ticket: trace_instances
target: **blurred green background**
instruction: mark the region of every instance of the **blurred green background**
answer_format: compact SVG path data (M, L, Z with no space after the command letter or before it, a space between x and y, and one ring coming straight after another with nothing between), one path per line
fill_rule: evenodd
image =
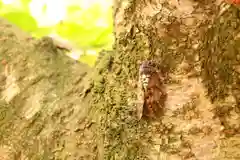
M97 53L103 49L112 49L113 39L114 41L112 32L113 28L112 9L112 0L0 0L0 16L3 17L23 30L29 33L36 38L40 38L46 36L56 37L62 41L72 44L75 48L72 52L66 53L71 57L92 66L97 58Z

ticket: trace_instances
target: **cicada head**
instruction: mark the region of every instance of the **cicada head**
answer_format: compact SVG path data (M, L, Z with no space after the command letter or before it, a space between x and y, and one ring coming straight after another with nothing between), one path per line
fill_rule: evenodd
M142 85L143 90L146 91L147 91L147 87L150 80L151 75L155 72L156 72L155 65L153 62L154 61L145 61L140 65L139 72L139 80Z

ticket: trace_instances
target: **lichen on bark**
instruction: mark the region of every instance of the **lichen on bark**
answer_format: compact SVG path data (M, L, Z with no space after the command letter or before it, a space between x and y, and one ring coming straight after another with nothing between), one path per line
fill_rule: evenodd
M222 136L230 136L237 137L239 124L236 122L239 120L238 111L237 82L239 79L236 69L237 61L239 50L237 46L238 42L239 23L238 16L239 12L237 8L233 7L226 7L224 3L220 4L209 2L202 3L189 1L190 2L181 1L182 5L175 7L184 7L194 9L190 11L185 10L178 12L181 8L174 9L173 2L158 3L142 1L131 1L117 9L115 15L116 20L115 24L116 28L116 47L117 51L113 61L112 70L102 74L108 81L104 82L105 90L101 96L92 95L97 98L94 102L95 108L101 108L99 114L103 115L101 120L99 120L99 125L102 144L99 146L99 150L104 151L105 155L102 155L101 159L157 159L161 157L177 159L205 159L225 159L228 155L219 154L224 147L221 145L222 141L229 141ZM153 59L163 66L170 75L169 77L168 86L169 99L166 106L170 111L167 111L160 121L156 122L137 121L132 114L134 112L134 108L129 101L135 101L137 89L135 88L140 61ZM230 109L225 110L223 114L217 114L222 107L217 104L224 102ZM226 114L232 112L236 119L231 122L230 117L226 117ZM205 150L199 151L203 144L207 145ZM223 12L222 7L228 8ZM237 154L231 157L238 158ZM229 154L231 149L237 149L229 147ZM214 138L215 142L209 140ZM177 97L181 97L186 96L182 99ZM200 135L204 135L203 139Z

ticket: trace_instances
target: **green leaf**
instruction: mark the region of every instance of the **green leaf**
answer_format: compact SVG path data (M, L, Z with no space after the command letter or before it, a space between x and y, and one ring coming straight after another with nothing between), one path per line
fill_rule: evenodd
M47 4L44 4L42 8L42 13L44 13L45 14L47 10Z
M106 29L99 33L100 34L95 37L95 38L96 39L91 42L90 41L90 45L97 48L101 47L101 48L109 44L112 44L113 40L113 36L111 28L107 28L109 29Z
M7 20L16 25L25 31L32 32L37 30L37 24L35 20L28 12L18 11L12 11L14 12L10 12L3 14L3 17L7 19Z
M112 15L112 8L105 9L104 10L100 4L94 4L90 6L90 8L85 9L78 5L72 5L68 7L67 19L60 23L54 26L43 28L38 28L37 24L35 20L30 14L29 3L33 0L21 0L21 6L12 5L8 5L2 4L2 8L0 10L0 15L1 15L14 24L21 28L25 31L30 32L34 36L38 38L48 35L51 33L55 33L64 39L66 39L78 47L84 50L95 50L108 48L112 45L113 41L113 36L112 32L113 28L112 24L113 20ZM107 24L99 25L100 20ZM46 6L42 7L44 13L46 10ZM2 1L0 0L0 8Z
M69 6L67 9L67 12L70 14L77 12L78 12L82 9L81 8L80 6L72 5L73 6Z
M85 63L92 67L92 65L93 67L97 58L97 55L82 55L79 60L80 62Z
M22 6L23 8L22 9L27 11L28 9L29 11L29 2L30 4L31 0L21 0Z
M56 30L57 30L57 33L64 38L74 42L75 44L81 48L89 48L102 46L108 44L106 43L111 43L112 39L111 37L112 35L112 29L110 28L97 27L95 26L82 25L74 23L62 23L64 24L59 24Z
M35 31L32 33L34 37L38 38L42 38L41 37L49 35L53 30L53 27L48 27L44 28L42 27L40 28L39 28Z

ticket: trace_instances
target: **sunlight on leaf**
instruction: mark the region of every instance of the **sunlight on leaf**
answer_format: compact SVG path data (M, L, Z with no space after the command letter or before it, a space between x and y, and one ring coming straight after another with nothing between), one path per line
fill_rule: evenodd
M112 0L88 0L90 1L82 0L0 0L0 15L21 28L25 31L30 32L34 37L39 38L45 36L49 36L53 34L59 35L63 39L71 43L75 47L74 50L81 50L85 52L85 54L82 53L73 55L72 57L76 58L85 63L92 65L96 58L98 52L103 49L112 49L112 46L114 39L112 31L113 31L112 6Z
M35 19L30 15L28 14L30 13L19 11L13 11L15 12L10 12L3 15L2 16L14 24L15 24L22 29L29 32L32 32L37 30L37 25Z
M55 29L52 27L39 27L36 31L32 33L33 36L37 38L40 38L47 35L53 31Z
M97 56L95 55L82 55L80 59L80 61L87 64L92 67L93 67L97 58Z
M66 8L65 2L62 0L32 0L30 4L29 3L30 12L32 15L37 21L39 26L45 27L47 26L51 26L55 25L65 18L67 9Z

